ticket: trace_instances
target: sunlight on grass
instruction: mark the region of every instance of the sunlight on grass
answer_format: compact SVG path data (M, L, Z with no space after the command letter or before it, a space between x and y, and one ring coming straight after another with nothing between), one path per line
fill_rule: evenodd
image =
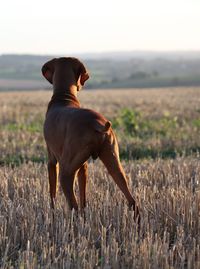
M111 120L119 141L122 163L128 178L128 184L139 205L141 214L141 228L139 232L135 225L133 212L129 210L124 197L113 181L100 161L89 162L89 178L87 188L87 205L84 216L68 210L64 196L59 187L56 200L55 217L53 221L50 205L46 160L46 148L43 137L42 126L47 104L50 97L50 92L14 93L0 93L0 134L1 138L0 149L1 153L0 160L0 268L165 268L179 268L198 269L200 265L200 242L199 238L200 226L200 172L199 153L200 149L199 130L200 112L199 108L200 88L190 89L153 90L87 91L80 94L81 101L84 106L104 113L107 118ZM78 187L76 182L74 191L78 197Z

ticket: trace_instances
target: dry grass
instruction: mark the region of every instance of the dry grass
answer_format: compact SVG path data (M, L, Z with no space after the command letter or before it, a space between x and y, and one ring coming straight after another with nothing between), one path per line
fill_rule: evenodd
M171 268L200 268L200 170L199 155L172 159L141 160L122 162L129 179L129 184L132 192L137 198L141 211L142 218L141 229L139 233L133 222L133 212L129 211L124 198L111 179L99 161L89 163L89 176L87 192L88 205L85 211L85 217L68 210L63 194L59 191L56 203L55 218L53 222L49 199L46 165L41 162L36 163L29 161L17 166L8 164L1 167L0 176L0 268ZM18 154L32 156L43 156L44 144L40 128L34 122L42 122L50 92L38 92L36 93L0 93L1 151L5 156ZM118 111L125 106L131 109L143 111L145 117L156 118L167 110L173 115L183 116L193 119L199 117L199 111L200 89L174 89L172 90L98 91L81 93L81 99L85 106L94 108L99 111L103 111L106 116L113 118Z

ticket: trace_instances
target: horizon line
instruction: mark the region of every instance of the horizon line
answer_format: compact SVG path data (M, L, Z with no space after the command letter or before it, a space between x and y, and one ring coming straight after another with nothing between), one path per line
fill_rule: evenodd
M195 49L186 49L162 50L144 50L136 49L134 50L120 50L112 51L114 50L100 51L96 51L88 52L90 51L82 52L77 52L59 53L44 53L26 52L6 52L0 53L0 56L14 55L19 56L48 56L70 55L74 54L75 55L93 55L112 54L119 54L124 53L122 54L137 53L156 53L154 54L161 53L184 53L200 53L200 48L199 50Z

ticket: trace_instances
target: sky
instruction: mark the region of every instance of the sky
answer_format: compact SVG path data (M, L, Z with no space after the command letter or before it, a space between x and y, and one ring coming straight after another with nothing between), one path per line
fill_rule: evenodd
M99 1L93 0L36 0L32 1L24 0L1 0L0 5L0 54L11 53L52 54L82 53L95 52L130 51L137 50L164 51L193 50L200 50L200 0L103 0Z

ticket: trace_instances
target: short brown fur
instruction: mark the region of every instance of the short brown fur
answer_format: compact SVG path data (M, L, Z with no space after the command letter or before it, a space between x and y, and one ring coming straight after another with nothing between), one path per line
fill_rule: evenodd
M89 77L85 67L82 62L75 58L66 58L56 58L44 64L42 68L42 72L44 76L53 86L53 95L49 103L44 124L44 136L46 141L48 153L48 169L50 190L51 204L53 208L56 195L57 177L57 171L56 166L59 162L59 176L62 188L70 208L77 210L78 206L74 192L74 180L77 174L80 193L80 206L82 210L85 206L86 202L87 160L91 157L95 159L99 157L118 186L126 197L129 206L135 210L135 219L139 220L139 211L135 201L128 188L125 174L119 159L119 152L117 140L110 123L107 119L100 114L92 110L81 108L77 96L77 91L79 91Z

